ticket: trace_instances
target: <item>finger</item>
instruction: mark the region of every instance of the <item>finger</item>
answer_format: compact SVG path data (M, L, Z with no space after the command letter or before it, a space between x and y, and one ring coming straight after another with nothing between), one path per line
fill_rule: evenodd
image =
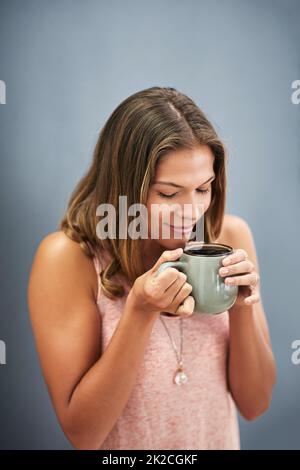
M181 273L175 268L171 267L168 267L163 271L158 274L156 273L152 273L150 281L151 285L155 287L157 295L163 294L171 285L179 279Z
M183 304L180 304L175 312L175 313L185 317L189 316L194 312L195 302L194 298L190 295L191 296L186 297L182 303Z
M173 291L168 298L170 304L169 307L176 310L180 304L184 301L187 296L191 294L192 290L192 286L188 283L184 282L182 286L176 291L173 290Z
M260 301L260 297L259 294L255 293L257 294L252 294L252 295L244 299L244 300L247 305L256 303Z
M222 277L223 276L235 274L240 274L245 273L245 274L249 273L253 271L254 267L253 263L249 260L245 260L232 265L230 265L225 268L226 267L222 267L219 269L219 273Z
M174 298L175 296L180 290L185 283L187 279L187 276L183 273L178 271L178 276L176 280L166 289L165 293L168 294Z
M224 282L229 285L239 285L254 286L257 282L257 280L258 278L256 273L252 273L250 274L245 274L247 275L229 277L225 278Z
M248 256L247 252L243 249L236 249L229 255L227 255L224 259L223 257L222 264L225 266L227 266L231 264L235 264L236 263L247 259L249 257Z
M174 250L165 250L161 255L155 264L151 269L151 272L156 272L162 263L168 261L172 261L176 260L182 255L183 251L182 247Z

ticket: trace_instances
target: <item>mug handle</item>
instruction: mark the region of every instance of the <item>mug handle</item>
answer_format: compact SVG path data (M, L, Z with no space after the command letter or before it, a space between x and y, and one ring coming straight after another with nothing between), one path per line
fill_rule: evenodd
M185 262L181 261L166 261L161 264L156 272L156 276L157 275L169 267L174 267L180 271L184 272L186 274L184 269L186 264Z

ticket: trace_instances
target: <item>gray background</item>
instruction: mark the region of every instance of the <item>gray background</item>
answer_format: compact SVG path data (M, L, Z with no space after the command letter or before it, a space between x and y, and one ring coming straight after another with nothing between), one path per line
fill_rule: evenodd
M0 338L7 344L7 364L0 366L1 395L0 400L0 447L4 449L71 449L58 424L41 375L30 326L26 301L27 282L33 255L40 240L48 233L56 230L58 221L63 214L71 191L88 166L98 133L110 113L124 98L137 91L153 85L173 86L187 94L205 111L227 143L229 150L228 176L229 180L227 212L239 215L246 219L252 228L260 262L262 298L269 323L278 369L278 379L271 408L264 416L251 423L240 419L243 449L300 448L299 426L300 418L300 367L291 363L291 341L300 338L299 292L300 106L291 103L291 82L300 78L300 1L277 0L133 1L8 0L0 2L0 77L7 85L7 104L0 105L1 193L1 305Z

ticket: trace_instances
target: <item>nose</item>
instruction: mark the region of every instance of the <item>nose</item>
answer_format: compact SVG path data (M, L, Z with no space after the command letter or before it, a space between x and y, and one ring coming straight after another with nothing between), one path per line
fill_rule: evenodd
M185 226L194 225L200 218L204 212L204 205L203 203L199 203L199 198L198 201L195 197L191 196L187 201L183 203L181 216L183 220Z

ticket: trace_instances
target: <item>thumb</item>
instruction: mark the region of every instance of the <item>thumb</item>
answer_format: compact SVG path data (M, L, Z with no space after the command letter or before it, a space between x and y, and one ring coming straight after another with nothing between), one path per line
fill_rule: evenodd
M183 248L178 248L174 250L167 250L163 252L151 270L152 273L156 272L161 264L167 261L173 261L177 259L181 256L183 252Z

